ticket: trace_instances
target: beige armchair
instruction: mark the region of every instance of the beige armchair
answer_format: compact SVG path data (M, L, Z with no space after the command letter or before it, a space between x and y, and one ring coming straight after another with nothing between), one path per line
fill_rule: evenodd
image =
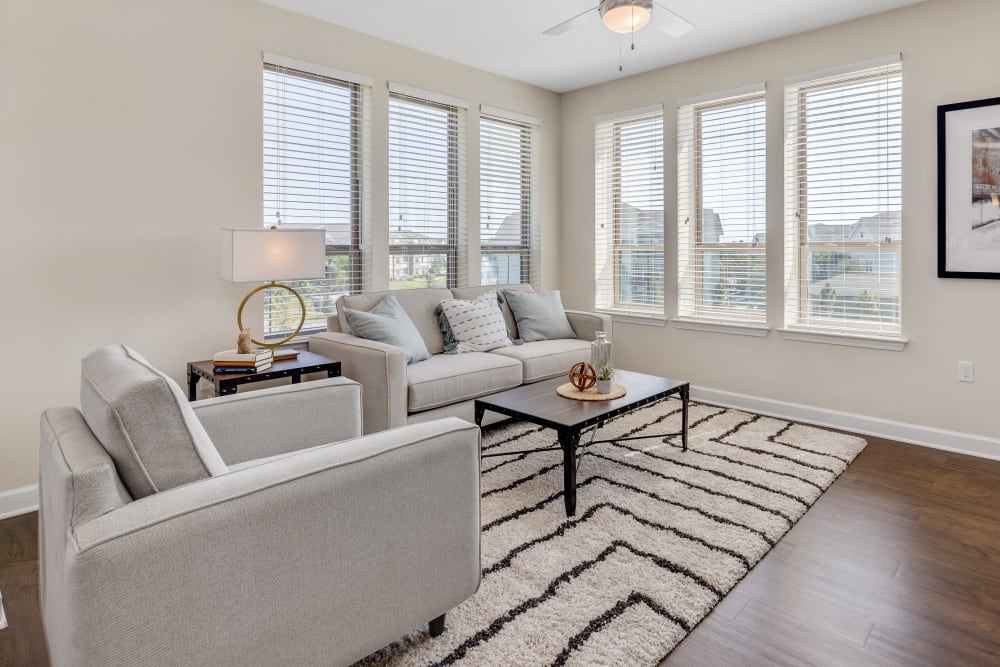
M480 583L479 436L477 427L457 419L444 419L361 437L361 387L351 380L336 378L187 404L179 387L126 346L108 346L84 359L80 409L65 407L46 409L41 418L40 479L41 584L44 622L53 665L335 665L352 663L429 621L432 636L443 631L445 613L472 594Z

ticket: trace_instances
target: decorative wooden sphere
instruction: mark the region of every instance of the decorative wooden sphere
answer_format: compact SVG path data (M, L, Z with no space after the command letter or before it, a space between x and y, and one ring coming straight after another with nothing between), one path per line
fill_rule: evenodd
M583 391L595 385L597 381L597 374L594 368L591 364L584 362L579 362L570 368L569 376L571 384L579 391Z

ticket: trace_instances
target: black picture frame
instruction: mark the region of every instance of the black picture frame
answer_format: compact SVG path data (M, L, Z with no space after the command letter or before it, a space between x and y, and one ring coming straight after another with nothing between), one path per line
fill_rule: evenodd
M1000 97L937 106L938 136L938 278L1000 279ZM984 222L984 218L996 214L996 218ZM997 245L995 252L989 245Z

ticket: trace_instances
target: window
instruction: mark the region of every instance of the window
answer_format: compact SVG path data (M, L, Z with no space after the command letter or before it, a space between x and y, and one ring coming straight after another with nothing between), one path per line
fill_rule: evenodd
M502 116L498 110L490 115L484 107L480 122L480 213L481 285L490 285L525 282L538 286L538 262L537 139L537 122L522 122Z
M765 180L765 103L762 85L753 89L717 95L707 100L680 102L678 114L678 310L680 316L734 323L766 323Z
M901 196L901 65L898 57L838 72L786 81L786 306L786 323L788 327L862 335L898 335L900 331L900 254L902 239Z
M390 290L434 286L451 287L465 284L464 254L465 110L457 105L426 99L393 84L390 88L389 113L389 218L388 225L390 273L389 278Z
M663 260L664 223L663 190L663 107L655 107L597 120L595 132L595 242L596 308L639 317L663 316L664 265Z
M363 279L362 226L367 212L364 203L367 177L367 104L369 86L359 77L275 56L265 56L263 79L263 197L264 225L323 227L326 231L326 278L290 282L306 303L306 322L301 333L326 329L326 317L334 312L334 303L341 294L361 291ZM300 319L300 306L294 296L282 290L268 290L265 297L265 338L279 338L292 332Z

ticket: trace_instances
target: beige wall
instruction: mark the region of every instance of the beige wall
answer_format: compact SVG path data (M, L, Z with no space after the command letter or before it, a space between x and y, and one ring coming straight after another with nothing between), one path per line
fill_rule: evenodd
M181 382L187 360L201 359L235 343L235 308L249 287L221 280L219 226L252 226L261 222L261 51L268 51L373 77L373 221L386 219L387 79L469 100L469 220L478 220L478 110L480 102L542 118L541 195L543 286L555 286L559 272L558 216L559 98L556 94L247 0L94 0L90 1L0 0L0 207L4 236L0 251L5 358L0 423L0 491L35 483L39 415L46 406L78 403L79 359L97 346L124 340Z
M668 240L676 240L676 99L765 81L767 85L768 125L768 240L783 238L782 78L900 52L903 60L903 330L910 343L902 353L785 340L775 329L764 339L663 327L615 324L614 335L616 365L690 379L696 386L990 437L1000 436L1000 283L986 280L944 280L936 278L936 105L1000 95L994 64L1000 61L1000 43L994 31L1000 18L1000 5L994 0L937 0L862 20L698 60L566 94L562 100L562 256L576 261L563 263L562 286L567 307L583 308L593 305L593 117L661 102L665 109L667 276L666 314L676 313L676 260ZM773 329L781 327L781 246L774 242L768 249L768 309ZM955 380L959 359L976 362L976 383L962 385Z

